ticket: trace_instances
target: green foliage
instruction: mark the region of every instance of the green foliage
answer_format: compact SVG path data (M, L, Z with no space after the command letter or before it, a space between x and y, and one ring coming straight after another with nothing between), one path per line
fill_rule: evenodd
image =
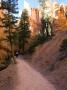
M19 48L23 50L23 54L25 50L25 44L28 43L28 39L30 38L30 34L29 25L29 20L28 13L26 9L24 9L22 13L19 25Z
M67 52L67 39L64 39L60 47L60 51L64 51Z
M35 48L49 40L49 38L47 38L44 34L44 36L40 34L36 35L34 39L32 41L30 46L28 50L28 52L32 54L35 50Z
M52 31L51 24L49 20L49 18L45 18L44 20L42 17L41 22L41 27L40 34L43 36L47 36L47 38L51 36L52 36Z
M42 8L45 9L46 7L46 6L45 2L49 0L38 0Z
M60 54L60 58L59 59L60 61L64 60L65 57L67 57L67 39L64 39L62 42L61 46L60 44L60 50L59 48Z
M4 27L5 27L4 32L6 35L6 39L7 41L13 43L11 44L15 44L16 43L18 39L18 37L17 33L18 35L17 31L14 30L16 26L15 24L16 22L15 17L13 15L5 14L3 19L3 23ZM9 31L9 29L10 29L10 30Z
M8 66L11 62L11 58L9 57L7 57L6 56L5 61L1 62L0 65L0 71L8 67Z
M50 8L48 7L46 2L49 0L39 0L40 5L42 9L41 11L42 15L42 21L41 19L42 27L42 31L41 29L43 35L46 30L46 34L48 38L49 34L51 35L52 35L52 29L51 24L53 21L53 19L50 15L51 10L50 12L49 10L49 13L45 12L48 11L46 10ZM49 32L50 32L51 33L49 33Z
M18 13L18 9L17 4L18 6L18 0L1 0L1 5L0 9L5 9L9 12L16 13Z

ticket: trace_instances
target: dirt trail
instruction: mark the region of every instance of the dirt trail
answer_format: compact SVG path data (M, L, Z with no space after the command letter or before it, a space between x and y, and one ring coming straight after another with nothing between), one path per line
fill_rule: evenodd
M15 65L11 65L6 69L0 72L0 90L56 90L54 86L45 78L38 72L37 72L33 69L25 62L23 60L17 59L17 62L19 62Z
M33 56L32 60L31 64L32 62L32 67L33 67L38 71L52 83L54 84L57 89L58 90L67 90L67 58L66 58L62 60L60 62L58 57L60 57L59 53L60 55L59 49L62 41L66 38L67 38L67 31L60 31L59 32L58 31L54 37L52 37L54 38L45 44L41 46L43 47L41 47L37 50L36 51ZM53 72L50 68L49 70L50 66L53 70Z
M64 38L67 38L67 32L57 32L55 36L54 36L52 40L43 45L36 51L32 57L31 61L33 62L28 63L22 58L18 58L17 61L18 63L15 65L8 65L10 66L6 69L0 72L0 90L67 90L67 57L64 62L63 60L54 71L49 73L49 74L46 75L48 76L44 75L45 71L44 73L45 68L49 63L53 63L55 60L59 52L58 49L59 51L59 46ZM34 66L34 70L30 65L30 64Z

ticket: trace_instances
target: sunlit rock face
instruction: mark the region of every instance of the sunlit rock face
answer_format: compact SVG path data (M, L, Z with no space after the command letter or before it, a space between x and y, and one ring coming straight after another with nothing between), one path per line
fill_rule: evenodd
M38 34L38 33L40 29L40 16L38 8L31 8L31 16L29 16L29 20L30 24L31 35L34 36L34 35Z
M45 16L52 16L52 5L50 1L51 0L47 0L45 4L46 4L46 7L44 13Z
M67 30L67 20L66 13L67 7L66 9L67 6L63 5L58 6L60 7L55 11L55 18L54 16L55 20L54 23L55 21L55 25L53 26L58 25L54 28L58 28L56 29L58 30ZM56 19L56 17L57 17L57 18ZM57 26L58 26L59 27L57 27Z
M39 29L40 23L40 19L41 21L40 16L40 12L38 8L33 8L30 6L28 1L26 0L24 0L24 10L25 8L28 12L29 18L30 27L29 28L31 31L31 36L33 36L37 34L40 28Z
M4 35L2 34L4 34L3 29L3 27L0 27L0 37L1 39ZM0 10L0 18L3 18L3 10ZM0 26L2 26L2 21L0 19Z
M7 47L7 43L3 41L1 41L4 37L5 38L4 28L2 26L2 21L0 20L0 64L4 59L6 55L7 55L5 50L2 49L1 46L6 48ZM0 9L0 19L2 19L4 17L3 13L4 11Z
M54 2L52 6L53 15L53 19L54 18L58 19L57 13L60 7L60 5L56 2Z
M52 17L52 5L51 0L46 0L44 4L43 5L43 9L41 6L41 11L45 20L46 17Z
M1 0L0 1L0 8L1 6Z

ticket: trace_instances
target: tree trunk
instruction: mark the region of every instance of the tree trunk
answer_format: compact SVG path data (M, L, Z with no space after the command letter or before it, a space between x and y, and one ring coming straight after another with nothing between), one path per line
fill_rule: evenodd
M11 39L11 30L9 25L9 39L11 50L11 52L14 64L16 63L16 61L14 55L14 46Z
M11 45L12 56L14 64L16 64L16 60L14 54L14 45Z
M22 50L24 55L25 48L25 45L23 40L23 45Z
M46 29L47 38L49 35L48 26Z

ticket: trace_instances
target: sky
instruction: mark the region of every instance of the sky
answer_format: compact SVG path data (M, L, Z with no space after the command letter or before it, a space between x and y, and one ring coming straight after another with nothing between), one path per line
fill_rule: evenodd
M38 7L39 4L38 4L37 0L26 0L29 4L31 7ZM18 1L19 3L19 16L21 14L24 7L24 0L20 0ZM58 1L59 4L63 3L67 5L67 0L60 0L56 0L57 1ZM51 1L56 1L54 0Z
M19 6L19 16L22 12L23 7L24 9L24 0L19 0L18 3L19 3L18 8ZM30 3L28 4L32 7L37 7L38 5L38 4L37 0L25 0Z
M59 3L65 3L63 4L67 5L67 0L58 0Z
M27 0L29 3L31 7L37 7L38 5L38 4L37 0Z

